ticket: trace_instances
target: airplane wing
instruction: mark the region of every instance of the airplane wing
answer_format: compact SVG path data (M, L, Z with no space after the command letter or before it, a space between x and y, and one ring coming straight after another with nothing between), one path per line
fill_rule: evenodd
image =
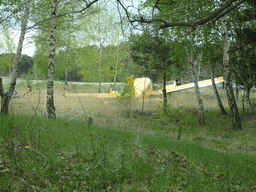
M188 83L190 84L180 85L181 86L167 85L166 88L166 92L168 93L180 91L187 89L193 88L195 87L194 83ZM207 79L209 80L199 81L198 84L200 88L202 87L211 86L212 84L211 79ZM223 77L219 77L214 79L216 84L219 83L224 82L224 81ZM163 94L162 90L160 90L153 92L152 96L153 95L159 95Z

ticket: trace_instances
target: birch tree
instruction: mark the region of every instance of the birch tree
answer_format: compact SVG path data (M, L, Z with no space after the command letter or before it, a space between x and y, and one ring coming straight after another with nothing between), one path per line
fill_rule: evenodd
M49 41L50 39L49 50L48 68L47 85L47 98L46 105L48 116L48 118L55 118L56 116L54 102L53 93L54 95L54 82L53 84L54 76L54 69L55 51L56 33L56 19L57 21L56 14L58 2L57 0L52 0L51 3L51 10L50 29L50 34Z
M60 21L62 23L66 22L68 23L75 20L79 19L81 15L83 15L85 10L88 10L92 5L99 0L85 1L74 1L50 0L50 7L48 1L37 1L38 5L42 4L44 6L39 6L38 10L35 10L36 13L38 13L34 18L34 24L30 28L44 29L49 27L49 53L48 58L47 81L47 99L46 106L48 118L56 118L56 110L54 104L54 73L55 63L56 45L57 33L56 28L58 23L57 23L60 18L66 18ZM50 14L41 14L49 11L50 8ZM50 21L50 27L48 22L48 21ZM44 55L39 55L42 56Z
M198 77L197 79L198 73L197 69L195 65L194 54L194 33L192 28L191 28L189 36L190 36L190 52L188 46L189 45L185 45L186 52L190 69L193 81L195 86L195 90L197 101L198 107L199 123L201 124L205 124L205 118L203 104L198 83Z
M226 90L228 101L229 106L230 110L233 120L232 119L233 129L242 129L241 122L241 120L236 102L234 94L231 80L232 76L232 72L230 66L229 59L230 61L229 54L229 40L228 36L227 19L227 15L224 15L222 18L222 31L223 51L223 59L224 73L224 77L226 86ZM222 1L223 6L226 2L226 0L222 0Z
M222 74L223 68L223 64L222 66L223 60L223 56L222 58L223 51L222 40L218 32L212 27L204 26L203 33L204 38L203 47L204 51L203 52L203 61L205 65L209 68L211 75L211 80L213 89L216 99L218 106L222 115L226 115L228 114L225 109L223 105L216 86L214 78L215 78L215 73L217 72ZM218 71L216 70L219 69Z
M224 107L223 106L222 102L219 95L218 90L217 90L214 78L215 77L214 74L214 70L212 67L211 72L211 80L213 88L216 98L216 100L222 115L227 115L227 113Z
M27 0L25 4L25 9L23 17L21 23L21 30L18 45L17 49L13 63L12 69L12 73L10 85L7 92L3 94L1 110L2 113L7 114L8 114L9 110L9 104L12 97L13 93L15 89L18 72L18 64L22 50L23 43L25 36L27 25L29 15L30 5L30 0Z
M10 78L11 76L11 72L13 61L13 54L15 51L16 47L14 43L13 39L11 36L12 30L11 30L6 26L1 29L1 32L2 36L0 42L1 47L0 50L3 54L1 55L2 57L0 63L0 69L2 69L2 71L6 71L6 69L8 69Z

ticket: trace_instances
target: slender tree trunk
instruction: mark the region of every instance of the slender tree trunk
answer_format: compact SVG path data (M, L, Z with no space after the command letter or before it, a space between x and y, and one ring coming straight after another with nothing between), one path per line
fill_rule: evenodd
M166 64L164 60L163 73L163 87L162 92L163 90L163 106L164 114L167 114L167 100L166 85Z
M68 73L67 67L66 66L65 75L65 85L67 85Z
M55 108L54 103L54 85L53 81L54 77L54 69L55 51L56 33L56 14L57 4L57 0L52 0L51 3L51 11L50 30L50 39L49 52L48 67L47 86L47 100L46 105L48 116L48 118L56 118Z
M100 43L100 54L99 67L99 93L101 93L101 79L102 73L101 69L102 65L102 60L101 55L102 57L101 53L102 55L102 50L101 49L102 47Z
M67 68L69 65L69 45L67 48L67 61L66 65L65 78L65 85L67 85L68 77L68 72Z
M188 47L186 45L186 51L190 67L193 81L195 86L195 90L198 106L199 114L198 112L199 118L199 123L201 124L205 124L205 119L203 103L201 97L200 91L198 83L197 73L195 68L193 55L194 51L194 38L192 29L191 28L190 41L191 45L190 54L189 53Z
M218 105L222 115L227 115L227 112L226 112L224 107L223 106L219 95L218 93L218 89L217 91L216 85L214 79L214 73L212 68L211 73L211 78L212 84L216 98Z
M237 102L239 98L239 92L238 85L236 83L235 91L236 97Z
M253 72L252 77L252 79L254 87L256 88L256 76Z
M5 93L4 92L2 79L0 76L0 94L1 100L0 99L1 103L0 109L1 107L2 109L2 101L4 97Z
M116 85L117 73L117 66L116 64L115 69L114 81L114 85Z
M117 66L119 62L119 34L118 36L118 40L117 49L117 53L116 64L115 68L114 81L114 86L116 84L117 74Z
M250 100L250 90L247 86L246 91L246 95L250 108L252 114L254 114L254 112L252 104Z
M201 71L200 67L202 55L202 52L198 54L198 61L197 70L197 74L198 78L197 76L199 82L200 80L200 75Z
M227 15L226 15L222 17L222 28L223 32L222 36L223 44L223 57L224 73L224 77L226 84L226 92L228 100L228 102L232 116L233 120L233 129L242 129L241 123L241 119L239 113L235 98L231 81L231 70L229 64L229 52L228 54L229 49L229 45L227 31ZM226 0L222 0L223 5L225 1Z
M9 75L10 79L12 75L12 71L9 63Z
M28 17L29 17L30 4L30 0L28 0L25 5L25 10L21 25L21 32L20 34L18 46L13 63L11 79L10 85L8 89L7 93L5 93L3 98L2 99L2 103L1 112L5 114L8 114L9 110L9 104L12 97L13 93L15 89L18 72L18 64L22 50L23 43L26 31Z
M244 112L245 110L244 102L245 94L245 90L244 88L242 100L242 106Z
M192 69L192 76L195 86L195 91L197 99L198 104L199 116L199 123L201 124L205 124L205 120L204 111L203 103L201 98L200 91L197 78L195 71L195 69L192 68L192 67L194 67L193 65L191 66Z

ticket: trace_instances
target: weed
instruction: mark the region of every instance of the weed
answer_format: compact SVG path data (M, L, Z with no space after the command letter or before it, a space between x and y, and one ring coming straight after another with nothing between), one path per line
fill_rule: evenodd
M134 102L134 96L133 96L131 87L127 84L125 84L119 96L117 96L117 101L122 104L128 109L130 110L131 108L131 104L133 100Z

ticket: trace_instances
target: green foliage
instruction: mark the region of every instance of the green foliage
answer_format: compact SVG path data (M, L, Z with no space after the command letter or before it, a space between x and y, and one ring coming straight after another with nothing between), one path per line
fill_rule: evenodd
M33 71L38 74L42 75L47 76L48 72L48 46L49 46L47 42L46 41L38 40L35 44L36 47L34 56L34 60Z
M86 47L80 48L76 50L76 62L78 67L80 68L79 73L79 74L83 76L83 80L86 81L98 81L98 57L99 53L96 47L94 46L90 46Z
M3 72L9 72L9 69L12 69L13 60L15 56L15 54L13 53L2 53L4 54L0 54L0 70Z
M173 107L167 104L165 105L163 105L163 101L160 101L160 104L158 106L160 113L163 117L171 120L176 120L174 119L180 118L181 112L181 111L183 108L183 106L181 106ZM163 110L163 107L165 107L165 110Z
M240 11L236 10L233 14L232 20L230 22L231 24L230 28L232 27L235 34L233 35L236 40L230 44L233 50L230 58L234 72L234 77L237 84L244 85L245 89L249 90L255 85L256 77L256 66L255 62L256 56L255 57L256 40L255 25L253 16L255 12L255 4L249 1L245 3L245 5Z
M132 58L136 65L133 65L136 67L135 74L142 75L146 75L150 76L153 81L159 81L162 77L164 72L166 72L167 77L175 78L180 77L185 68L181 66L184 64L184 51L182 51L182 46L179 42L170 40L173 39L169 35L167 31L163 31L161 35L157 34L153 34L148 32L147 33L137 34L131 35L129 41L130 41L131 53Z
M5 26L1 26L0 29L1 33L0 44L0 71L4 74L10 73L11 69L12 69L13 61L15 56L14 51L15 53L15 47L14 40L12 37L12 30ZM2 8L2 12L3 14L6 7L3 6Z
M118 102L123 104L124 105L128 108L130 109L131 104L134 100L134 96L132 92L132 88L127 84L125 84L121 92L120 91L120 96L117 96L117 100Z
M170 43L171 43L168 39L164 37L159 35L155 35L148 33L142 33L144 34L139 34L131 35L130 40L131 43L132 57L134 61L150 70L155 69L161 70L163 65L163 63L167 63L168 68L169 67L171 63L171 48Z
M120 44L116 46L110 45L102 47L102 56L101 54L102 62L102 81L109 82L113 82L116 68L117 66L117 80L122 81L126 80L127 76L131 75L131 62L129 59L129 54L127 45ZM82 48L75 50L75 60L76 64L79 68L79 74L83 76L83 81L92 81L97 82L99 74L99 49L95 46L87 46ZM117 64L117 57L119 62Z
M33 58L26 55L22 55L18 65L18 74L21 75L19 74L24 74L31 73L31 72L33 65Z
M55 58L54 74L54 78L58 80L59 78L64 76L66 70L67 68L68 72L76 71L77 66L75 65L74 60L75 54L73 50L70 50L69 57L68 57L67 53L67 49L65 50L61 50L56 53ZM40 41L42 42L38 42L39 45L37 47L35 51L34 60L34 64L33 69L34 73L42 75L47 76L48 72L48 58L49 60L48 51L48 46L46 42Z
M82 22L80 26L84 32L80 36L81 42L79 42L79 47L77 50L77 65L81 68L80 73L85 81L102 81L113 82L114 80L119 81L124 81L127 77L131 75L132 71L132 62L130 57L129 47L125 41L124 43L124 38L121 34L121 30L119 29L118 24L115 20L115 15L113 12L109 12L104 5L106 2L101 2L101 4L97 5L97 10L95 14L88 16L86 22Z

